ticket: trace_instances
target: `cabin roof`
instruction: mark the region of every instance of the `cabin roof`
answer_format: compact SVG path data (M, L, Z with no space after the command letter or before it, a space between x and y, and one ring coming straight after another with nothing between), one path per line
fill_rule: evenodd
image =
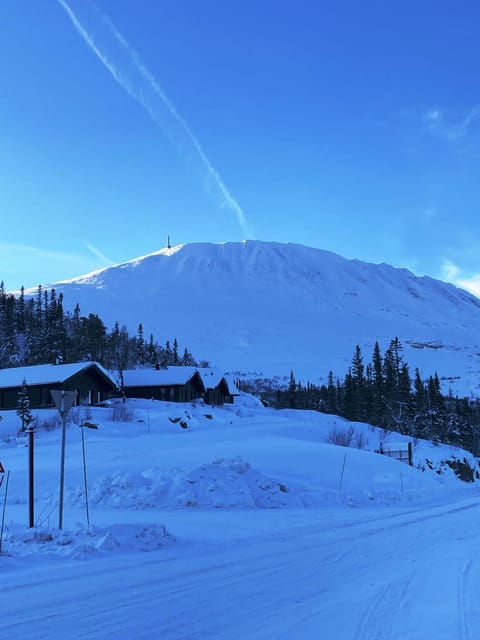
M235 384L233 377L223 374L222 374L220 370L212 368L197 368L197 370L200 374L203 380L204 384L207 389L217 387L223 380L225 383L229 393L232 395L239 394Z
M165 369L155 369L151 368L145 369L131 369L123 371L124 387L142 387L171 386L184 385L196 375L198 375L197 370L193 367L169 367ZM200 381L203 381L200 375Z
M62 384L79 373L92 367L97 368L104 377L111 383L114 388L118 386L112 377L104 367L98 363L93 361L87 361L85 362L53 365L49 364L20 367L0 369L0 388L8 388L21 387L24 379L28 386L52 384Z

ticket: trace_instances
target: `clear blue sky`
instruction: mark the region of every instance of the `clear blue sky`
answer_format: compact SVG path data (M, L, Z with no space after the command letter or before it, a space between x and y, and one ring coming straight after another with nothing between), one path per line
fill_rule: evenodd
M402 1L239 0L97 0L97 7L112 20L110 26L89 0L65 0L84 31L84 38L58 0L2 0L0 7L0 141L0 274L9 289L53 282L159 250L170 234L173 244L200 241L223 242L250 238L301 243L372 262L386 262L425 274L480 287L480 180L479 5L474 2ZM117 81L87 43L86 33L117 74ZM119 32L139 56L119 43Z

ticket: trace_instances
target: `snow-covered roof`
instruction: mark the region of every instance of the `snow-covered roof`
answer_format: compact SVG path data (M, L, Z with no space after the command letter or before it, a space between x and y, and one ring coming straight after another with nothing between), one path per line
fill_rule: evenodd
M184 385L195 375L196 369L192 367L173 366L165 369L132 369L123 371L124 387L138 387Z
M115 381L105 368L97 362L89 361L80 363L60 364L56 365L50 364L39 365L2 369L0 369L0 388L20 387L25 379L27 385L55 384L62 383L82 371L92 366L97 367L110 382L115 386L117 386Z
M222 374L220 370L211 368L198 368L197 370L200 374L202 378L206 388L214 388L218 386L223 379L227 387L230 394L239 394L235 384L233 377Z
M168 368L156 370L152 368L144 369L130 369L123 372L124 387L140 387L182 385L188 382L198 371L206 389L216 387L224 380L228 388L230 394L238 393L233 378L224 375L218 369L177 366L169 366Z
M213 388L219 385L223 377L224 377L220 370L216 369L208 368L197 368L197 370L200 374L204 383L206 388Z

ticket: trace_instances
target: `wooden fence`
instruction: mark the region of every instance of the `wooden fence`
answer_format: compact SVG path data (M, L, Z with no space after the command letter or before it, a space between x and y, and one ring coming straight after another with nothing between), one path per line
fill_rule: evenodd
M380 453L387 456L395 459L402 462L405 462L411 466L413 466L413 450L412 443L408 442L405 447L403 443L399 444L393 444L391 445L383 443L380 444Z

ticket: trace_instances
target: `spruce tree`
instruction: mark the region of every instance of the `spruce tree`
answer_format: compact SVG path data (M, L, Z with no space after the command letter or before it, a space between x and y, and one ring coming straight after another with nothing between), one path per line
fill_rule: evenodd
M137 330L136 347L136 361L138 365L143 366L146 364L147 357L145 344L143 327L142 323L140 323Z
M30 408L30 403L29 401L27 384L24 378L22 384L20 391L18 393L18 397L16 413L21 419L22 424L21 431L26 431L33 418Z

